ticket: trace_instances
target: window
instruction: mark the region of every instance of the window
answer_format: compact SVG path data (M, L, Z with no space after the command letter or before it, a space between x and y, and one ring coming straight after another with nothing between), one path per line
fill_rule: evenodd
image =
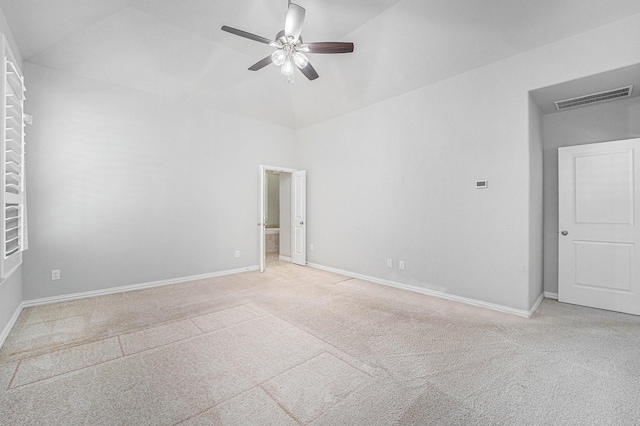
M22 253L26 248L27 237L26 233L25 184L24 172L25 168L25 116L24 111L25 89L23 76L3 34L2 36L2 97L4 101L2 105L2 128L3 144L1 166L4 185L1 202L2 209L2 233L3 237L0 279L5 278L13 272L22 262Z

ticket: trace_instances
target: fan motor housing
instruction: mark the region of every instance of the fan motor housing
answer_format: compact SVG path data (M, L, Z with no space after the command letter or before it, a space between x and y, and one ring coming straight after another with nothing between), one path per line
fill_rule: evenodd
M290 44L289 41L285 35L285 34L284 30L282 30L277 33L275 37L275 41L280 43L283 44L281 45ZM297 46L303 44L302 37L303 36L300 36L295 44Z

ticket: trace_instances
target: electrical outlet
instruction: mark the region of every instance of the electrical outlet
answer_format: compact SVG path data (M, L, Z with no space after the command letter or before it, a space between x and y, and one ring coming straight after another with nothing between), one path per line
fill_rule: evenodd
M60 278L60 270L52 270L51 273L51 279L54 280L59 280Z
M240 250L236 250L235 253L235 258L240 258Z
M400 270L404 270L405 268L405 262L403 261L399 261L399 268Z
M310 244L310 251L314 251L314 244Z
M387 259L387 268L392 269L393 267L393 263L392 259Z

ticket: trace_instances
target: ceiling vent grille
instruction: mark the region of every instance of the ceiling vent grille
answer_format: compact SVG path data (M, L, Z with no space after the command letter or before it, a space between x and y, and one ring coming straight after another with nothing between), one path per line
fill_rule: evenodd
M600 102L602 102L624 97L629 97L631 94L633 89L633 85L616 89L578 97L570 99L554 102L558 111L570 108L574 108Z

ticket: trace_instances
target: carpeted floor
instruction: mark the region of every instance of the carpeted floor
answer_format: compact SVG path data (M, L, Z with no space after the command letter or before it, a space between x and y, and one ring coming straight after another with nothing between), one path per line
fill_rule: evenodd
M640 318L545 300L534 318L529 320L280 262L271 262L264 274L255 272L25 309L0 354L0 424L5 425L405 425L638 425L640 417Z

